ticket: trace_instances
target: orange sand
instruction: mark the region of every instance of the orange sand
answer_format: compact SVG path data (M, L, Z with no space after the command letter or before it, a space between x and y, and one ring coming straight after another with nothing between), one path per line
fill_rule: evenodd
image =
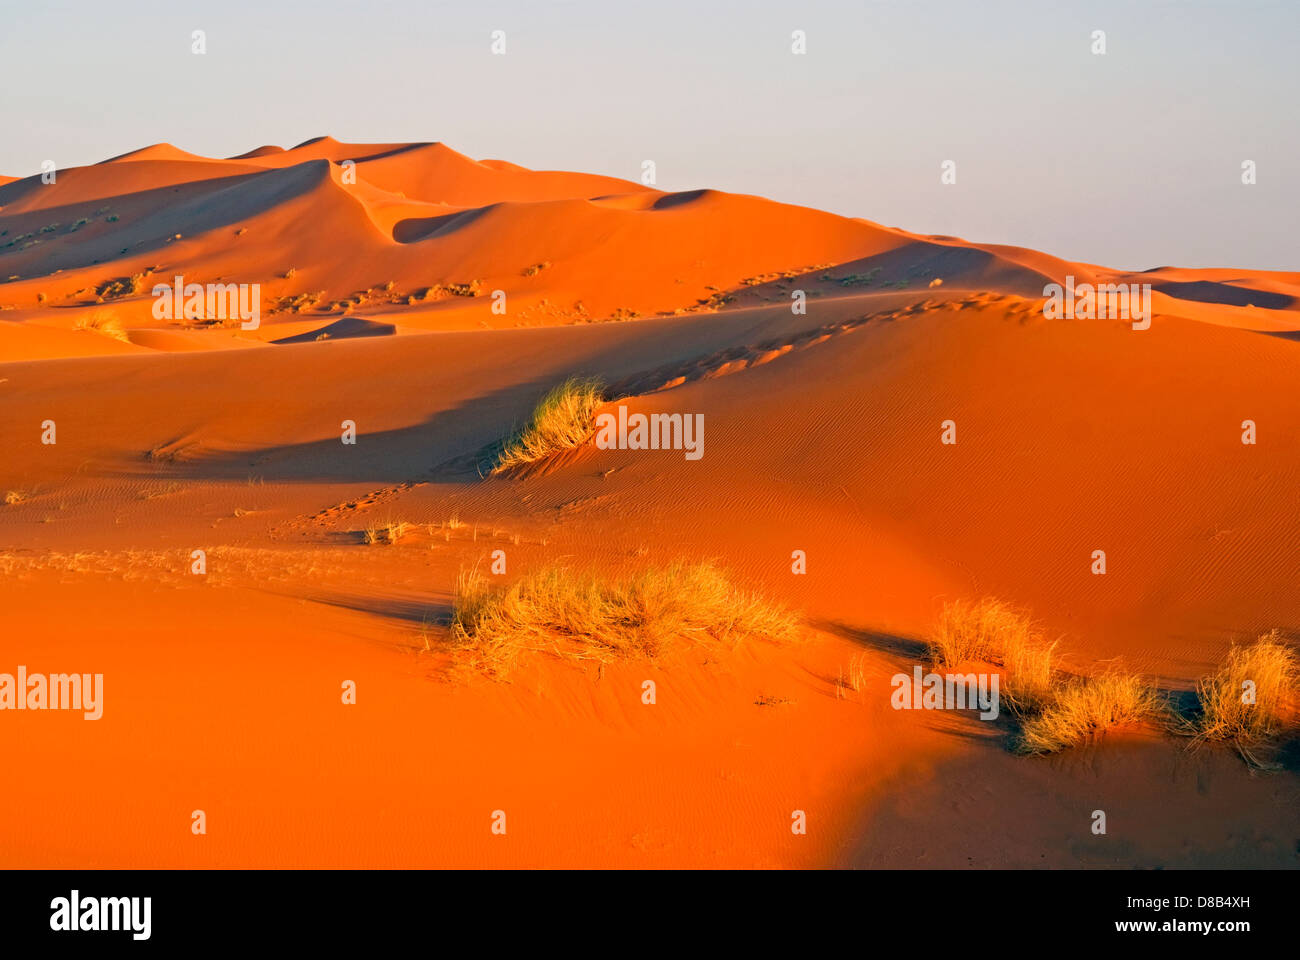
M1235 758L1146 735L1054 760L1019 760L978 720L889 710L889 676L916 663L918 644L944 600L993 594L1031 608L1075 670L1119 661L1183 691L1236 639L1300 627L1299 273L1165 268L1136 275L1020 249L915 235L863 221L711 190L667 194L615 179L474 161L440 144L353 145L326 139L214 161L161 144L93 166L0 184L0 285L0 490L25 494L0 510L0 671L102 671L107 695L102 721L44 711L0 715L8 784L0 794L0 866L338 866L1295 865L1294 773L1254 779ZM715 558L739 580L804 611L806 640L598 670L541 658L509 683L448 674L444 625L456 576L504 548L512 576L556 561L612 571L680 558ZM599 375L629 394L632 409L705 414L706 456L585 449L523 479L479 479L474 460L552 384L572 373ZM173 278L263 284L259 329L154 320L150 287ZM1117 320L1044 320L1041 289L1069 274L1081 281L1152 283L1156 318L1147 332ZM362 545L365 526L394 519L435 526L389 548ZM1085 814L1103 801L1113 809L1110 846L1093 843ZM75 327L93 315L118 321L130 342ZM268 314L272 299L319 292L317 304ZM137 291L103 296L104 283L149 271ZM476 296L418 296L426 287L475 284ZM208 575L189 575L189 552L207 550ZM339 444L342 420L357 422L358 446ZM1092 550L1107 550L1108 575L1090 574ZM807 551L808 575L790 574L791 551ZM207 812L208 835L190 834L192 810ZM642 680L657 680L658 704L640 703ZM809 293L807 314L791 314L791 290ZM946 419L958 423L957 446L938 443ZM793 810L808 814L808 835L790 833ZM57 421L58 444L40 444L44 420ZM1239 442L1244 419L1257 422L1258 444ZM507 811L507 836L488 830L496 809ZM358 704L340 703L343 681L357 682ZM508 312L492 313L492 290L506 292Z

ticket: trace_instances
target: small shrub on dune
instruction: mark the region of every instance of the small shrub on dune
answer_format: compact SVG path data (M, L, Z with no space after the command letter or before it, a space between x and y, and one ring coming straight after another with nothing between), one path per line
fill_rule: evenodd
M1233 646L1222 668L1197 683L1200 712L1188 718L1175 712L1156 688L1139 676L1112 671L1089 677L1066 678L1053 665L1054 644L1047 644L1028 618L1003 602L989 598L977 602L959 601L945 605L929 642L930 657L936 667L949 669L979 661L1003 667L1001 694L1020 723L1015 747L1024 754L1047 754L1094 741L1113 730L1149 723L1194 735L1197 741L1230 741L1251 766L1269 767L1259 756L1260 749L1300 720L1300 655L1275 630L1248 646Z
M112 316L97 312L89 316L79 318L75 321L74 329L79 331L94 332L122 342L131 343L130 338L118 320Z
M496 676L507 676L525 655L542 652L571 659L610 662L623 659L654 658L673 649L696 644L733 644L751 636L777 640L794 636L798 618L782 606L735 587L721 570L710 564L675 564L610 578L550 567L507 586L498 586L476 570L460 575L451 621L452 639L476 667Z
M1004 670L1007 700L1013 711L1022 713L1039 706L1051 698L1055 674L1054 659L1055 643L1047 643L1038 634L1031 634L1031 641L1022 645L1013 644L1004 648L1000 661Z
M595 410L604 402L603 385L600 380L571 377L547 393L539 402L526 425L506 440L496 458L492 474L535 462L555 453L579 446L595 433Z
M1106 673L1097 676L1070 680L1058 688L1051 700L1043 704L1041 711L1025 719L1022 723L1018 745L1024 753L1050 753L1094 741L1112 730L1158 719L1163 712L1163 703L1158 693L1139 676L1116 673Z
M977 602L957 601L944 605L938 624L929 641L931 654L936 663L945 666L954 666L970 661L992 662L1009 643L1022 644L1027 643L1031 629L1028 621L1003 602L992 599L985 599Z
M958 601L944 605L937 627L929 639L930 656L937 666L950 668L974 661L992 663L1003 667L1002 692L1014 712L1022 713L1050 698L1053 673L1053 654L1055 645L1044 640L1029 618L1002 601L987 598L976 602Z
M1268 766L1258 756L1259 749L1297 720L1297 688L1300 684L1300 663L1294 650L1283 642L1279 633L1275 630L1248 646L1234 646L1229 652L1225 663L1215 674L1200 679L1196 689L1202 712L1192 721L1199 741L1230 741L1248 762L1257 766Z
M413 528L413 524L403 521L391 521L381 525L372 523L365 531L364 540L367 545L393 545L402 540Z

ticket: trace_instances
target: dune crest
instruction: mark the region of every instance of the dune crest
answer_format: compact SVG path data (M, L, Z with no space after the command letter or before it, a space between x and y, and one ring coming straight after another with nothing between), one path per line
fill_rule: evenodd
M76 312L111 301L120 323L157 351L194 342L187 324L157 322L145 278L182 276L197 282L259 283L270 307L257 341L296 342L299 331L275 328L312 319L320 329L354 314L407 331L542 326L704 313L790 302L797 290L810 299L862 298L868 310L878 295L992 291L1037 299L1046 285L1072 275L1079 283L1151 283L1158 310L1190 319L1284 335L1300 330L1300 275L1246 270L1192 271L1165 267L1140 274L1069 262L1034 250L914 234L870 222L712 189L663 192L629 180L589 174L531 170L502 160L476 161L441 142L357 144L322 135L291 147L265 146L225 159L203 157L163 142L84 167L61 170L49 185L39 176L0 180L0 316L28 326L23 337L0 331L0 356L13 359L77 355L70 342L39 330L69 327ZM213 347L231 347L227 330L208 330Z

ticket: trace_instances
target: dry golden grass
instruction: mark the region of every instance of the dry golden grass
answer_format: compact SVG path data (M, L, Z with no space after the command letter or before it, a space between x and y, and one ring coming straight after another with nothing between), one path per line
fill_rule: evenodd
M571 377L545 394L538 403L527 424L504 442L492 468L493 474L535 462L555 453L576 447L587 441L595 432L595 410L604 402L603 385L600 380Z
M711 564L678 563L614 578L579 573L557 567L547 568L507 586L498 586L476 570L460 574L451 622L452 639L473 666L495 676L507 676L524 656L537 653L604 663L623 659L650 658L694 644L733 644L751 636L779 640L795 636L799 618L782 606L734 587L724 573Z
M1276 630L1259 638L1252 646L1233 646L1223 667L1197 684L1200 713L1190 718L1177 715L1156 688L1139 676L1112 671L1089 677L1065 678L1053 665L1054 644L1046 643L1029 618L1003 602L989 598L976 602L959 601L945 605L929 642L930 658L937 667L952 668L973 662L991 663L1003 667L1002 696L1021 723L1016 748L1030 754L1050 753L1099 739L1111 730L1150 722L1193 734L1198 741L1230 741L1252 766L1269 766L1259 755L1261 749L1286 729L1300 721L1300 657Z
M856 654L851 658L848 676L848 686L855 692L861 692L866 684L866 658L864 654Z
M992 663L1003 667L1002 693L1013 712L1023 713L1050 699L1053 676L1053 655L1055 644L1046 642L1028 617L1000 600L986 598L977 602L957 601L944 606L935 630L928 641L931 658L937 666L951 668L974 661Z
M383 524L371 524L365 531L364 540L367 545L392 545L397 543L405 537L413 528L413 524L403 521L390 521Z
M1023 720L1018 746L1025 753L1050 753L1096 740L1113 730L1159 719L1164 712L1164 704L1157 691L1138 676L1112 672L1090 677L1073 679L1057 688L1051 700L1043 704L1041 711Z
M847 671L841 666L838 671L835 690L837 699L846 699L848 695L847 690L858 694L862 691L866 683L865 656L860 653L852 657Z
M1261 637L1251 646L1232 646L1223 666L1213 675L1202 678L1196 687L1202 713L1193 720L1197 740L1231 742L1248 762L1257 766L1268 766L1259 757L1260 748L1297 720L1297 688L1300 683L1300 663L1294 650L1283 642L1279 633L1274 631Z
M97 311L91 315L78 318L74 324L74 330L92 332L126 343L131 342L127 333L118 320L110 314L101 311Z

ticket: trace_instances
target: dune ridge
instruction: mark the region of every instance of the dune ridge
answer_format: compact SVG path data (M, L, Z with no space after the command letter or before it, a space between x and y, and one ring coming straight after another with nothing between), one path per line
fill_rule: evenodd
M787 301L795 288L814 299L938 288L937 295L982 289L1040 298L1045 285L1072 276L1080 283L1150 283L1158 310L1190 319L1286 335L1300 330L1300 274L1243 270L1190 271L1167 267L1136 273L1067 261L1024 248L923 236L873 223L711 189L666 192L614 177L528 169L502 161L476 161L441 143L351 144L320 136L291 148L262 147L228 158L206 158L162 142L88 166L59 171L50 185L38 175L0 183L0 319L0 356L15 361L84 353L52 329L71 329L87 309L107 306L126 331L154 331L137 339L147 349L233 347L229 331L177 338L185 325L153 318L149 283L127 284L132 277L261 284L271 305L261 332L239 338L256 343L291 340L298 334L274 328L311 319L321 331L349 313L418 331L569 324L704 312ZM494 312L494 292L503 294L509 309ZM432 296L464 286L473 296Z

